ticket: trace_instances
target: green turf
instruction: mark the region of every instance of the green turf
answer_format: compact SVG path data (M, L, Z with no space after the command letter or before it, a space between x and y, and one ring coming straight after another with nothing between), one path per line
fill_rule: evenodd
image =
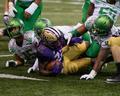
M28 80L19 80L1 79L0 77L0 96L119 96L120 90L120 85L118 84L107 84L104 82L106 78L114 72L115 72L115 68L114 64L111 64L100 73L99 74L94 80L87 81L81 80L79 80L80 74L68 75L60 75L56 77L48 77L40 76L39 73L37 73L27 74L26 71L29 67L29 65L27 65L15 68L5 68L5 64L6 60L15 59L12 57L8 57L4 58L0 57L0 73L7 73L11 74L28 76L37 78L41 78L49 80L49 82L32 81ZM70 2L77 1L79 0L54 0L56 1L60 1L63 3L48 3L44 2L44 9L42 15L42 17L45 17L49 19L53 22L53 25L62 25L64 24L69 25L73 25L77 23L79 21L81 21L81 4L73 5L75 4L67 4ZM7 46L8 40L8 38L0 38L0 54L9 54ZM4 5L3 2L5 0L0 0L0 26L4 26L3 21L2 23L3 5ZM54 1L52 0L44 0L47 1ZM119 20L117 22L119 25ZM80 0L80 2L82 1L84 0Z

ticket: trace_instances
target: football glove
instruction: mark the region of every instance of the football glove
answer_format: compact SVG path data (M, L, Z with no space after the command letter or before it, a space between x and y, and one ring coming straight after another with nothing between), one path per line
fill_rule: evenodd
M36 58L35 62L32 67L30 67L27 71L28 75L29 74L37 70L39 70L39 66L38 63L39 65L38 58Z
M70 32L64 35L65 40L67 40L67 44L68 46L72 37L72 34Z
M82 79L89 80L90 79L94 79L94 78L97 74L98 73L94 70L93 70L88 74L83 75L79 78Z
M33 15L35 11L38 7L38 6L34 1L26 10L25 8L25 12L29 13L29 14Z
M10 60L6 61L6 62L5 66L8 67L16 67L17 63L17 62L13 60Z
M15 15L17 12L16 8L14 6L13 2L9 2L9 16L14 17L15 17Z
M29 74L35 71L33 68L34 67L30 67L27 71L28 75Z

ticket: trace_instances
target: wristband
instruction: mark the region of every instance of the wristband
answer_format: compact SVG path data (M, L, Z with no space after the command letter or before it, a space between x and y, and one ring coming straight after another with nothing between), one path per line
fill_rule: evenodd
M33 14L38 7L38 6L34 1L25 11L31 14L32 16Z
M97 74L98 73L94 70L93 69L90 73L90 75L94 78Z

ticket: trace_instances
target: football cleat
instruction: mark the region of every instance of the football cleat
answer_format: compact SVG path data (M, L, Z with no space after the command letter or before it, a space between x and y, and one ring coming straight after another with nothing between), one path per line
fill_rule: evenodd
M5 66L8 67L16 67L16 61L12 60L10 60L6 62Z
M106 83L118 83L119 82L120 84L120 74L116 74L116 75L106 79Z

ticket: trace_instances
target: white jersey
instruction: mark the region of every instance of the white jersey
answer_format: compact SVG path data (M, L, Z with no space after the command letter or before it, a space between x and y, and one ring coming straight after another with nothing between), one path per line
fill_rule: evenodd
M117 18L120 14L120 2L119 1L114 5L107 3L106 0L91 0L91 3L93 3L95 7L93 14L95 16L103 15L107 15L115 22Z
M36 49L38 42L37 38L35 37L31 39L31 40L27 38L28 39L25 38L26 36L25 37L26 33L24 36L25 40L24 38L22 46L19 46L16 44L16 40L15 39L11 39L9 42L9 46L8 44L9 48L9 51L14 54L16 54L22 58L22 59L29 60L35 57L36 51L37 53Z

